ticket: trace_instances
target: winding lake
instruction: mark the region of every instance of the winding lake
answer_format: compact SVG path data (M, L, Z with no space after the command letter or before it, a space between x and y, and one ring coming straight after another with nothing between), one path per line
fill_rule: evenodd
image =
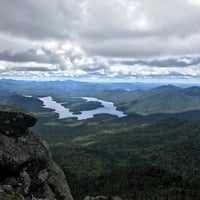
M55 112L59 114L59 119L67 118L71 117L75 117L79 120L82 120L92 118L97 114L108 114L115 115L119 117L127 116L121 111L118 111L116 106L111 102L105 101L92 97L81 97L84 99L89 102L92 101L99 102L104 106L93 110L80 111L80 114L74 114L67 108L62 105L62 103L59 103L53 100L52 97L48 96L48 97L37 98L42 101L44 105L43 107L53 109L54 111Z

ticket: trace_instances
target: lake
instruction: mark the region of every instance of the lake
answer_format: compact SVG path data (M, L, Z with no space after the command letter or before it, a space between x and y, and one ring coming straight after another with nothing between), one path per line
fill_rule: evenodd
M55 110L53 111L59 114L59 119L74 117L78 119L78 120L82 120L92 118L95 116L93 115L102 114L108 114L115 115L119 117L127 116L121 111L117 110L117 107L111 102L106 101L102 100L92 97L83 97L81 98L89 102L92 101L99 102L104 106L93 110L80 111L80 114L74 114L67 108L62 105L64 103L59 103L54 100L53 99L53 98L49 96L47 97L37 98L43 102L44 108L49 108Z

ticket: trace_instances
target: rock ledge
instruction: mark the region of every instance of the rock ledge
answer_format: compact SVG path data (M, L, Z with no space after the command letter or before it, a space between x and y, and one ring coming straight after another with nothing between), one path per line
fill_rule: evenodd
M15 107L1 105L0 108L0 200L5 200L73 200L63 172L57 164L52 160L48 145L43 139L27 128L34 126L37 120L33 115Z

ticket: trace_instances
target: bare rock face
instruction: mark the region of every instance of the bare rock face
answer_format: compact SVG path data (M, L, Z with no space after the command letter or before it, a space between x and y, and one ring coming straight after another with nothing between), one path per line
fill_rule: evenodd
M18 108L5 105L0 105L0 133L7 135L11 135L15 136L18 135L22 135L26 133L26 129L30 127L34 126L37 121L37 119L30 113L25 113L22 109L18 109Z
M48 145L43 139L27 128L34 126L37 120L32 114L24 112L23 110L9 106L0 106L0 200L7 200L11 199L20 200L73 200L63 172L57 164L52 160Z
M83 199L86 200L124 200L120 197L116 196L108 196L110 197L102 196L97 196L95 197L87 196Z

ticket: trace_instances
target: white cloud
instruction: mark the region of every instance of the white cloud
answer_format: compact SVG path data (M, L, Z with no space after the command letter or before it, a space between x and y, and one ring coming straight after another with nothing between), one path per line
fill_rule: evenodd
M200 48L200 5L198 0L175 0L171 1L151 0L103 0L99 1L89 0L47 0L40 1L26 0L27 1L19 0L15 4L10 0L0 0L1 5L0 10L0 66L1 76L32 76L57 77L61 76L72 77L128 77L132 78L134 77L167 76L200 77L199 70L199 60L185 57L186 55L197 56ZM162 60L158 60L163 57L167 58L174 57L178 61ZM123 64L124 59L129 59L131 64ZM155 62L149 62L147 61L155 58ZM111 59L114 63L109 63Z

